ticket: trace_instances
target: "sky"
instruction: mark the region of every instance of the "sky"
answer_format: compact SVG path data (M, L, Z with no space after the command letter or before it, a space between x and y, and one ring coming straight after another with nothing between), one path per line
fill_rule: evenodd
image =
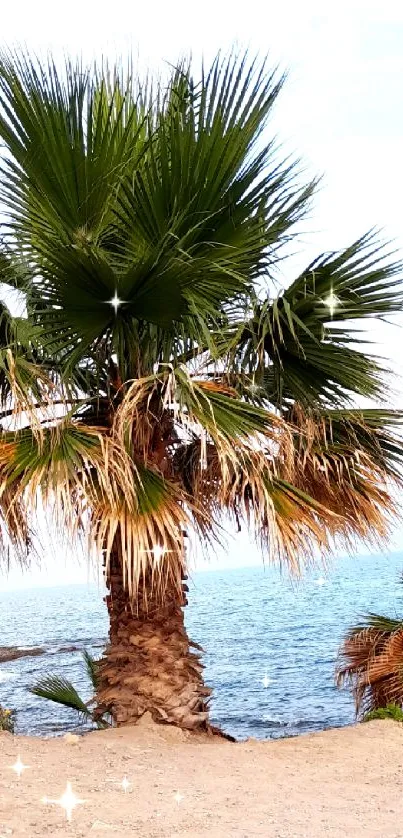
M166 65L190 54L196 59L211 60L219 49L225 53L232 47L269 57L270 62L289 74L272 119L271 131L278 136L286 151L301 156L308 174L322 175L321 185L299 246L302 251L289 263L293 269L304 266L320 252L344 246L372 227L379 227L403 254L403 218L401 208L403 189L403 6L394 0L341 0L332 4L317 0L271 3L266 0L251 0L246 4L225 0L205 0L197 5L186 0L155 0L149 3L126 0L71 0L62 6L51 0L20 0L2 5L0 40L2 47L26 47L40 55L50 51L57 57L80 55L85 59L134 55L140 67L160 73ZM89 573L87 566L58 545L52 545L42 573L35 567L23 576L16 569L0 577L0 590L23 586L86 581ZM260 562L260 557L243 535L213 561L211 567ZM375 323L373 337L378 341L381 352L399 372L399 345L403 338L399 325L390 329ZM392 546L403 549L403 532L397 531ZM398 387L394 406L403 406L403 386ZM294 275L285 274L284 282L291 281Z

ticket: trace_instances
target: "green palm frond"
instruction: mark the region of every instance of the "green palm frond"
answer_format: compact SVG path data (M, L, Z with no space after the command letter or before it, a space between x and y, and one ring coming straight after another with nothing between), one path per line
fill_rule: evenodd
M29 510L34 514L40 496L45 506L52 510L62 533L68 531L73 539L85 531L85 522L90 523L91 519L90 510L98 509L102 499L105 505L105 516L108 526L116 526L115 519L123 495L128 513L133 514L137 506L135 473L130 458L121 450L102 431L75 424L66 419L48 427L43 424L5 433L0 438L0 467L1 479L0 506L4 520L8 522L10 535L16 548L23 551L27 536L27 529L24 522ZM18 509L25 510L25 514L15 514Z
M361 345L372 340L363 333L362 324L370 318L387 316L401 310L403 301L400 283L396 279L403 269L400 261L391 261L391 257L372 232L358 240L349 248L339 253L319 257L285 290L275 300L255 301L253 317L235 331L233 339L233 352L238 364L258 383L269 400L280 407L295 400L305 404L345 404L353 394L375 398L384 392L385 370L379 360L361 351ZM352 325L353 320L360 321L361 329L355 331Z
M191 442L195 438L201 439L203 449L207 443L213 443L220 456L236 456L234 446L238 443L247 448L260 433L267 440L273 440L281 422L275 414L263 408L256 408L238 398L237 393L222 380L210 381L192 377L187 368L171 368L143 379L136 379L128 389L115 415L114 432L121 445L128 445L130 440L138 457L146 459L148 451L151 455L153 444L157 443L155 424L156 419L160 424L162 437L158 441L162 456L164 452L164 436L168 445L175 446L178 440Z
M96 725L99 729L104 729L110 726L110 722L104 713L100 714L97 708L91 709L94 699L88 702L84 702L71 682L67 679L53 674L49 674L43 678L34 685L29 690L32 694L74 710L79 714L79 718L81 722L91 722ZM95 693L98 685L97 666L97 661L84 649L83 656L88 676Z
M403 631L403 620L392 618L382 615L372 613L368 613L360 619L360 622L355 625L350 631L348 636L353 637L359 633L364 632L368 629L377 631L383 634L392 633L398 631Z
M85 702L81 698L72 684L67 679L54 675L48 675L42 679L30 689L31 693L39 697L44 698L74 710L77 711L82 719L88 720L92 719L92 713Z
M11 234L23 242L34 280L26 283L28 310L42 329L44 347L69 361L69 370L83 354L96 355L98 341L107 339L123 361L132 332L140 343L139 323L155 323L159 329L173 335L186 317L186 332L199 340L206 320L212 323L223 305L236 294L247 293L276 257L275 253L289 238L291 227L304 211L314 186L299 187L295 164L276 161L272 143L257 151L257 141L283 81L246 57L217 60L198 85L186 65L174 71L166 92L158 94L153 109L136 90L132 78L111 70L112 83L104 73L68 63L60 74L51 60L45 66L26 57L6 56L0 61L0 134L9 152L3 165L2 198L9 212ZM109 302L116 294L122 302L116 312Z
M89 652L85 649L83 652L83 656L86 667L87 674L95 694L98 686L98 682L97 661L91 656Z
M2 198L20 235L25 235L27 244L39 248L43 256L54 256L54 248L50 247L53 235L60 234L62 245L82 235L84 242L95 240L108 219L108 212L114 191L129 167L133 170L138 158L147 110L130 77L124 79L118 69L91 74L87 67L67 61L61 73L51 58L43 64L22 53L3 53L0 62L0 99L3 109L0 124L0 132L10 154L3 162Z

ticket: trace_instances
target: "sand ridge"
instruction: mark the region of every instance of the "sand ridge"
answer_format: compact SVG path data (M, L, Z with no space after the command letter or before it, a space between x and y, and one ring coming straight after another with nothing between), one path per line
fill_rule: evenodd
M177 729L153 725L146 721L136 727L89 733L78 740L29 738L0 733L0 836L70 838L130 838L225 838L252 838L259 835L268 838L344 838L366 836L370 838L403 838L403 726L391 721L377 722L283 740L266 742L253 740L235 744L219 739L196 738ZM73 791L84 802L76 807L69 824L63 809L55 803L43 802L43 798L58 800L70 781ZM19 780L11 768L19 754L27 767ZM125 776L130 784L125 792L122 781Z

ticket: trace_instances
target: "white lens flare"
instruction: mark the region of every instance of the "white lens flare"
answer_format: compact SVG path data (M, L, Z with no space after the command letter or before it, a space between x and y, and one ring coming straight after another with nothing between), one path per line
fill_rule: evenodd
M17 759L13 766L11 766L12 770L16 773L18 778L20 778L22 774L29 766L23 764L21 760L20 755L18 755Z
M131 784L127 777L125 775L124 777L120 784L124 792L127 793L131 785Z
M79 805L85 803L85 800L78 798L73 792L71 783L67 782L65 791L59 799L52 799L45 797L41 800L45 804L52 804L59 805L66 813L66 817L69 822L71 822L74 809Z
M324 303L329 309L332 318L336 309L340 304L340 301L338 297L331 291L329 295L324 299Z
M119 298L116 290L115 289L115 293L112 299L107 302L114 308L115 314L117 314L118 309L122 304L124 301Z

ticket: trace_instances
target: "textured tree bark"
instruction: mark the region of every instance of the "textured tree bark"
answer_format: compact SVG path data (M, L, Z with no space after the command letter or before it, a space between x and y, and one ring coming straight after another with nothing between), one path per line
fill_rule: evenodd
M106 598L110 621L110 634L109 643L99 665L99 683L97 702L100 710L108 710L118 726L135 724L147 710L156 722L165 722L188 730L213 731L208 722L208 697L212 690L204 685L202 674L203 668L200 658L201 647L189 640L184 623L183 606L187 604L186 595L187 586L182 582L182 593L173 585L165 590L161 601L151 590L151 580L146 579L147 597L143 597L144 588L140 587L136 600L131 602L128 592L124 587L120 558L116 555L111 559L107 581L109 592Z

